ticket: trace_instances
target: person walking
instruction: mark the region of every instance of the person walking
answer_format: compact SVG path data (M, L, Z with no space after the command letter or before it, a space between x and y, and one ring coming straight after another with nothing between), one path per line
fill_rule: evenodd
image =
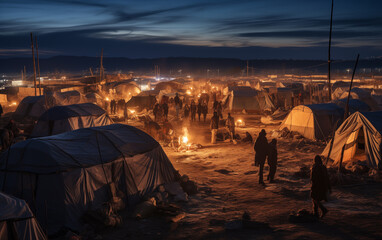
M197 108L194 100L192 100L190 110L191 108L191 121L195 121L196 112Z
M169 108L167 103L165 101L162 105L164 116L164 117L167 121L168 117L168 112Z
M235 123L234 119L229 112L228 115L226 122L226 127L229 132L231 141L234 141L235 131Z
M326 166L324 165L323 165L321 157L318 155L316 155L314 160L314 164L312 165L311 176L311 195L313 207L313 212L316 217L320 217L319 216L318 208L320 208L322 213L320 218L322 218L327 214L328 210L323 205L320 201L327 201L327 196L330 192L331 194L331 189L330 182Z
M268 143L266 137L266 133L264 129L262 129L256 141L254 146L255 154L255 166L259 166L259 184L264 184L263 177L263 171L265 162L268 152Z
M213 116L211 119L210 127L211 131L211 142L212 144L216 144L216 138L219 125L219 118L216 111L215 113L214 111Z
M273 183L274 181L274 177L276 172L277 166L277 141L276 139L272 139L268 146L268 158L269 172L268 179L270 183Z

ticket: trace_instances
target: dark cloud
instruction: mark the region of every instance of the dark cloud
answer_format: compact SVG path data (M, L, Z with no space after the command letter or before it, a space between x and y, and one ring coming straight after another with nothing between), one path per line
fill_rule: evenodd
M241 33L236 36L243 37L248 37L250 38L255 37L278 38L301 38L306 39L311 38L315 39L316 38L323 38L328 37L330 31L321 31L317 30L315 31L303 30L298 31L279 31L259 32L255 32ZM370 37L378 37L382 36L382 32L371 32L345 31L333 31L333 38L340 38L342 39L347 38Z

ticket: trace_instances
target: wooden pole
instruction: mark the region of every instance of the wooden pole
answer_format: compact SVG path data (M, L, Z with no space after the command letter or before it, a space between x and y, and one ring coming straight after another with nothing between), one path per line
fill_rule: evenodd
M353 71L351 81L350 83L348 95L346 105L345 111L344 120L348 117L349 108L348 104L349 106L349 101L352 88L353 81L357 66L359 59L359 55L358 53L355 65Z
M334 0L332 0L331 7L331 12L330 25L329 40L328 57L328 87L329 101L333 100L332 99L331 92L331 44L332 32L332 28L333 10L333 4Z
M36 68L35 59L34 48L33 37L33 33L31 32L30 34L31 40L32 56L33 60L34 76L34 84L35 92L35 96L37 95L37 91L36 87L37 89L36 82Z
M101 51L100 66L100 83L102 81L103 75L103 47Z
M247 73L246 71L247 78L249 74L249 67L248 63L249 64L247 59L247 69L246 67Z
M42 95L41 86L40 70L39 62L39 58L38 47L37 36L35 36L36 48L37 65L38 72L39 86L39 93L40 97Z

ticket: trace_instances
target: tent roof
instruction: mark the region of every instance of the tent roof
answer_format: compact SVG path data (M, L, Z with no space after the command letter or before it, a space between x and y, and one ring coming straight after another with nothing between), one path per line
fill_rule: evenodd
M334 112L339 111L343 112L343 109L337 105L333 103L321 103L323 104L318 104L304 105L309 108L314 112Z
M33 217L33 215L25 201L5 194L0 192L0 221L3 221L13 219L22 219L29 218Z
M362 112L362 116L363 115L371 122L378 132L382 134L382 111L377 111L373 112Z
M349 110L350 112L361 111L369 111L372 109L366 103L358 99L349 99ZM347 99L340 99L335 101L334 102L334 103L343 108L346 108L346 105Z
M110 162L118 159L122 157L129 157L148 152L157 147L159 143L146 133L132 126L121 124L114 124L106 126L80 129L73 131L51 136L31 139L15 144L0 156L0 170L28 172L45 174L62 171L67 171L74 168L83 168Z
M245 97L251 97L256 96L258 95L258 91L248 86L234 86L236 87L231 87L228 89L232 90L234 96Z
M49 109L38 119L41 120L46 121L51 120L58 120L81 116L100 116L106 113L102 108L92 103L85 103L83 104L76 104L64 106L56 106Z

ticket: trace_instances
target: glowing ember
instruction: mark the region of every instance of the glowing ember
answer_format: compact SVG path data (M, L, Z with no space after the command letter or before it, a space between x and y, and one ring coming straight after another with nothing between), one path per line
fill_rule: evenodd
M188 91L187 89L186 94L191 95L191 91L189 89Z
M16 106L18 104L16 102L12 102L9 106Z
M243 120L239 119L238 119L235 124L237 127L244 127L245 126L245 122Z
M132 114L136 113L135 112L135 110L130 110L129 108L129 112Z
M188 137L187 136L183 136L182 138L182 142L185 144L187 144L188 140Z
M107 96L105 99L106 101L110 101L110 100Z

